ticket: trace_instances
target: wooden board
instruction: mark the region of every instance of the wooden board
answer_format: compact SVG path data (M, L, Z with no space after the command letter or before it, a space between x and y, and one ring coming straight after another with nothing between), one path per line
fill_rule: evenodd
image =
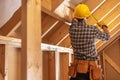
M55 80L55 53L54 52L44 51L43 52L43 80Z
M21 73L21 77L22 79L20 80L43 80L42 77L42 58L41 45L40 47L41 41L41 0L22 0L22 55L21 53L22 58L21 65L21 69L23 72Z
M6 78L9 80L21 80L21 72L24 72L22 71L21 70L21 49L20 48L16 48L9 45L10 46L6 46L6 52L7 56L6 59L7 57L6 66L6 70L7 68L6 73ZM8 65L8 66L7 67L7 65Z
M69 60L69 54L67 53L60 53L60 80L69 80L68 73Z
M5 45L0 44L0 72L4 78L5 72Z

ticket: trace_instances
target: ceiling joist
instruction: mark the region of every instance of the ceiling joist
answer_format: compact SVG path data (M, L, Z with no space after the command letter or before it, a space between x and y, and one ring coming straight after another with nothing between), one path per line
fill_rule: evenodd
M96 17L96 19L98 19L98 22L99 20L102 20L102 17L105 18L103 17L105 15L107 16L106 14L108 13L109 14L111 11L112 8L114 8L118 2L119 3L119 0L113 1L112 0L106 0L106 2L100 7L93 14ZM91 17L88 19L88 22L89 24L95 24L97 22L91 18ZM109 12L109 13L108 12Z

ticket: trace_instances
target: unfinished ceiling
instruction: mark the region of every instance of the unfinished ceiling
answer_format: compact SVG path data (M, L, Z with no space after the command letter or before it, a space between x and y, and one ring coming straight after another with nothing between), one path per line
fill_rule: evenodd
M73 11L76 5L82 2L83 3L87 4L90 9L92 14L100 21L102 20L103 21L108 25L110 32L111 37L117 36L116 35L118 31L119 33L120 29L120 0L42 0L41 5L42 7L41 12L42 10L41 19L42 24L41 25L42 29L42 33L41 38L42 38L42 42L45 43L61 46L67 47L71 47L70 42L69 34L68 33L69 23L70 23L72 19ZM17 38L21 38L21 8L17 6L16 9L17 9L13 16L6 22L5 23L5 24L0 26L1 27L3 27L0 30L1 35L8 36L16 37ZM90 16L87 22L87 23L91 25L95 24L97 22L91 17ZM97 41L97 46L98 48L102 46L104 43L98 40ZM1 11L3 9L1 8L0 8ZM20 3L19 4L20 6Z

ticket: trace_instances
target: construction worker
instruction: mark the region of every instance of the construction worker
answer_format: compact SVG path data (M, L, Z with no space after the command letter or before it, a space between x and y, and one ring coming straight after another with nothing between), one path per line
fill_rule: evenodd
M89 16L91 16L90 10L89 9L87 5L83 4L79 4L75 7L74 12L74 17L72 21L72 23L69 29L69 33L71 41L71 43L74 53L74 68L71 68L72 66L71 67L70 65L70 70L75 69L76 73L74 76L69 75L71 76L70 80L100 80L101 72L101 70L97 63L97 62L99 59L99 57L96 51L95 39L99 39L103 41L105 41L109 40L110 37L109 32L106 25L101 22L96 23L101 27L101 29L104 31L99 30L97 26L98 25L90 25L86 24L86 21ZM72 75L74 71L71 71L70 75L72 72Z

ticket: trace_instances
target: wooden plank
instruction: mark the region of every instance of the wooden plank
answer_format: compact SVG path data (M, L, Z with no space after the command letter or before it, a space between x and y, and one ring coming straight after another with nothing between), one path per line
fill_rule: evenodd
M54 41L52 41L48 38L52 37L50 36L54 34L52 33L55 33L57 30L59 28L63 25L61 24L65 24L62 22L58 22L57 25L54 26L47 34L47 35L42 38L42 42L44 43L51 44L56 44L52 42Z
M43 7L50 11L52 10L52 1L50 0L42 0L41 3L42 7Z
M51 16L46 14L47 13L43 13L47 15L45 16L43 16L42 19L42 25L41 23L42 29L42 35L54 25L58 20ZM42 15L41 14L41 16L42 16Z
M94 10L98 5L104 1L106 0L94 0L96 1L90 0L86 0L85 3L90 9L90 11ZM94 5L93 6L93 4L94 4Z
M120 66L119 66L106 54L104 54L105 58L106 61L111 64L111 65L120 75Z
M120 11L120 5L119 5L114 9L113 10L113 11L102 20L107 24L111 21L118 15L119 15Z
M21 71L24 71L21 73L21 77L22 79L20 80L43 80L42 75L42 55L40 46L41 42L41 19L40 21L41 17L41 0L22 0L22 52L21 57L22 55L21 67Z
M55 80L55 52L51 51L43 51L43 80ZM52 74L51 75L51 73L52 73Z
M42 12L43 12L57 19L61 21L67 21L63 18L62 18L58 15L54 13L43 7L42 8Z
M4 25L2 27L0 30L2 35L7 36L10 34L12 33L10 32L16 31L14 30L20 26L19 23L20 19L21 21L21 6L15 13L9 21Z
M71 45L70 42L71 44L70 39L70 37L69 36L65 38L59 45L60 46L68 47L68 49Z
M116 19L109 25L108 29L111 30L113 29L111 28L114 28L116 24L120 23L120 15L118 15Z
M2 75L4 79L5 73L5 45L4 44L0 44L0 72Z
M51 0L52 2L52 11L53 11L61 4L63 4L61 3L65 0Z
M3 36L0 36L0 44L10 45L17 48L21 48L21 39L12 38ZM47 44L43 43L41 43L41 47L42 51L53 51L58 50L60 52L64 52L71 53L72 51L72 49L67 48L54 45Z
M110 0L106 0L106 2L98 9L92 14L99 20L106 14L108 13L106 12L109 12L118 2L119 4L119 0L114 1ZM95 21L91 18L89 18L88 21L89 24L95 24L97 22ZM102 13L101 14L101 12L102 12Z
M55 45L67 34L69 29L67 28L69 28L67 24L63 24L60 26L53 32L51 32L56 34L52 34L47 38L55 44Z
M42 0L42 7L43 7L47 9L50 11L54 11L64 0Z
M8 66L7 67L8 71L6 71L7 75L5 76L9 79L7 80L21 80L21 49L13 47L9 45L6 45L6 49L7 59L7 64Z
M12 38L3 36L0 36L0 44L7 44L11 45L15 47L21 47L21 39Z
M103 55L103 70L104 76L104 80L106 80L106 69L105 58L104 53L105 55L104 51L102 55Z
M68 58L69 54L67 53L64 53L60 54L60 80L68 80L69 76L68 77L68 72L69 60L69 56Z

